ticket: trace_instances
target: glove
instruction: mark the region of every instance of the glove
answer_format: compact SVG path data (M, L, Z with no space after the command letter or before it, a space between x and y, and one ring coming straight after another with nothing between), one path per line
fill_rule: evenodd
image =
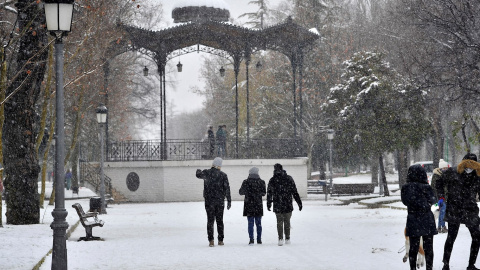
M227 209L228 211L231 207L231 202L228 202L227 205Z
M301 203L299 206L298 204L299 210L299 211L303 211L302 210L303 207Z
M444 199L442 198L440 198L438 202L438 206L441 207L443 207Z

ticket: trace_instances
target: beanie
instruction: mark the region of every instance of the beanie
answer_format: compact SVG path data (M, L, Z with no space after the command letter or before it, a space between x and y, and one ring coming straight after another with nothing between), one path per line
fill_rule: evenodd
M463 158L463 160L472 160L476 162L477 162L477 156L475 154L471 153L467 153Z
M281 164L278 163L274 165L274 170L283 170L283 168Z
M439 168L445 168L449 167L449 164L445 161L443 160L445 159L440 159L439 162Z
M256 167L252 167L249 171L249 174L252 175L253 174L258 175L259 171L260 170Z
M216 157L213 161L213 162L212 166L219 167L223 166L222 165L222 161L223 162L222 158L218 157Z

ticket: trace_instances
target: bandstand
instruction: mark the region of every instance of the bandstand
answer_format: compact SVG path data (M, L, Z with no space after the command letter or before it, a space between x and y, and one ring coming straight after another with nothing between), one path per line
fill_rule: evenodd
M108 140L108 122L106 132L107 149L106 154L106 161L151 160L181 160L210 158L206 153L209 145L200 142L184 141L167 138L166 111L166 92L165 68L168 61L176 57L193 52L205 52L226 58L232 61L235 78L235 109L236 113L235 140L231 142L232 153L230 158L269 158L260 152L252 153L252 149L263 144L268 148L276 143L269 140L251 140L250 135L249 84L249 70L252 55L259 51L266 50L271 50L279 52L287 56L290 61L292 70L292 81L293 105L292 110L294 134L294 138L282 139L288 141L287 145L293 145L292 149L287 149L290 157L301 156L301 140L303 108L302 100L303 62L306 51L310 49L315 41L319 38L318 34L300 26L290 17L283 23L263 29L251 29L238 26L229 23L230 13L221 0L211 1L204 0L204 4L193 6L186 1L187 5L182 5L180 0L172 12L172 16L177 26L157 31L144 29L118 22L118 26L124 31L125 36L123 40L112 42L105 63L105 90L108 86L109 59L127 51L135 51L149 55L156 64L160 79L160 139L149 141L133 141L113 142ZM238 77L244 62L246 78L246 142L248 146L248 153L240 153L238 133L239 128ZM105 93L105 103L108 107L108 93Z

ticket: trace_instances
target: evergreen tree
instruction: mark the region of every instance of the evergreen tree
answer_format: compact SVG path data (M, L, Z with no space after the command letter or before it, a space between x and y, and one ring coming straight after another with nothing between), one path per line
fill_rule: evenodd
M356 153L351 149L355 135L360 136L362 143L362 150L364 155L377 157L381 161L383 152L392 152L410 147L418 147L425 138L430 123L426 119L424 111L425 94L393 69L384 59L384 54L376 52L361 52L356 54L349 60L344 62L345 68L342 76L341 83L330 89L330 95L323 107L331 119L334 128L341 135L336 137L336 149L347 157ZM386 181L384 185L386 190Z

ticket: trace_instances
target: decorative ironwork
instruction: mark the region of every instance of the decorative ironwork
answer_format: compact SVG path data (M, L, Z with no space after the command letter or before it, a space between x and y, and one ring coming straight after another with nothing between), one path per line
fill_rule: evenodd
M138 190L140 183L140 179L137 173L133 172L130 172L127 176L126 183L127 187L130 191L134 192L137 190Z
M211 159L215 157L210 154L211 149L208 140L203 141L189 140L167 140L164 144L159 140L142 141L136 140L132 141L113 142L108 145L109 149L106 160L110 162L119 161L149 161L172 160L192 160ZM301 151L301 143L300 139L252 139L248 140L240 141L238 158L243 159L272 159L289 158L305 156ZM227 140L227 154L226 158L235 158L235 140ZM162 147L166 147L165 155L161 154ZM213 153L217 152L217 146L216 144Z

